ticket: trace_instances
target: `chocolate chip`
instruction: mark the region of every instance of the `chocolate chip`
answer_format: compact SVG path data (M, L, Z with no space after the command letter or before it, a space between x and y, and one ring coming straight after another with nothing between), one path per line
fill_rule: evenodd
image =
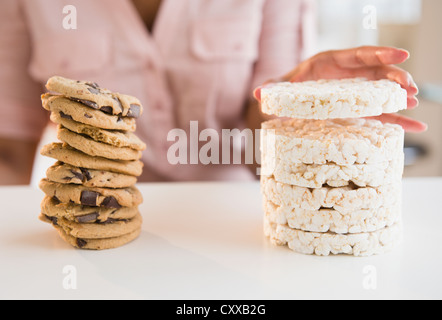
M56 205L61 203L61 201L55 196L53 196L52 199Z
M94 87L90 88L87 88L90 93L95 94L100 94L100 93L99 89L93 88Z
M84 176L83 174L74 170L69 171L74 175L74 178L76 178L81 181L83 182Z
M92 101L81 99L79 102L85 105L94 109L99 109L99 108L98 104Z
M87 190L83 190L85 191L82 191L80 199L82 205L91 206L97 206L97 198L98 198L100 194L97 192Z
M111 224L115 222L126 222L129 220L125 219L118 219L108 218L107 220L99 222L96 223L101 224Z
M131 104L129 110L127 114L127 117L132 118L138 118L140 116L141 106L136 104Z
M100 108L101 111L107 114L113 115L111 114L113 114L113 110L111 106L104 106Z
M80 169L82 172L87 181L90 181L92 178L89 171L87 169L81 168Z
M86 82L86 85L90 86L96 89L98 89L101 87L95 82Z
M101 204L101 206L109 208L113 208L117 209L122 207L117 201L114 197L110 196L108 197L106 197Z
M51 221L51 222L54 226L58 226L58 219L56 217L45 215L47 219Z
M93 213L77 217L76 219L78 223L86 223L91 221L95 221L98 218L99 214L98 212L93 212Z
M94 117L90 115L91 114L86 113L85 112L84 117L90 119Z
M86 82L85 84L89 87L87 88L90 93L95 94L100 94L100 87L97 83L93 82Z
M81 248L82 248L87 245L87 241L86 241L83 239L77 238L76 242L78 247Z
M94 102L89 100L81 99L70 97L69 99L73 101L77 102L92 108L98 110L99 108L98 104Z
M61 111L59 113L62 118L70 120L73 120L73 118L69 115L66 114Z

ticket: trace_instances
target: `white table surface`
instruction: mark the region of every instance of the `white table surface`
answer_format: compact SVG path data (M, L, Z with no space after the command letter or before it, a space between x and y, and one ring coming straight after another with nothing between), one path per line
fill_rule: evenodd
M144 217L143 232L137 240L120 248L97 252L74 249L60 239L53 228L37 219L42 192L34 187L1 187L0 262L0 299L438 299L442 298L442 215L438 200L442 200L442 178L404 179L404 240L401 246L387 254L365 258L346 256L321 257L297 254L285 247L273 247L263 235L261 201L259 183L209 183L139 184L145 200L140 208ZM67 276L75 280L76 288L66 287ZM367 276L375 286L366 288Z

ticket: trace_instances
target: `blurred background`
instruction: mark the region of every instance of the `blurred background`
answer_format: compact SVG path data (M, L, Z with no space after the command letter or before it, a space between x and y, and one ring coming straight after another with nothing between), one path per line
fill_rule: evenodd
M442 9L442 0L317 0L317 46L313 48L311 54L325 50L346 48L364 45L382 45L399 47L406 49L411 53L411 58L401 66L410 72L413 76L420 89L419 99L420 107L412 111L405 111L404 114L425 122L430 126L428 132L421 134L407 134L405 147L406 157L405 176L442 176L442 127L440 123L442 119L442 63L440 63L442 48L442 20L440 16ZM36 184L53 161L37 156L32 183ZM43 139L43 144L54 139L50 129Z
M442 1L436 0L317 0L317 7L318 21L317 28L318 38L316 51L321 51L333 49L340 49L364 45L378 45L393 46L406 49L411 53L410 59L401 66L412 74L420 90L419 98L420 104L418 108L411 111L404 111L403 114L415 118L428 124L430 129L425 133L419 134L407 134L405 147L406 159L405 176L442 176L442 65L441 61L442 53L442 20L440 16L442 12Z

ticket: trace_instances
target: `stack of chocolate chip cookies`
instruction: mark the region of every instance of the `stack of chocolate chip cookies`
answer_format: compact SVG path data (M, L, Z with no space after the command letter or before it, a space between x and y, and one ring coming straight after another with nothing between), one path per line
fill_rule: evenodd
M46 178L42 179L39 186L46 195L42 202L40 219L53 225L65 241L78 248L84 249L101 250L119 247L137 238L141 230L142 218L138 209L143 200L142 195L135 185L138 177L142 174L143 164L140 159L146 146L134 133L137 119L143 111L140 101L134 97L110 91L100 87L95 83L67 79L59 76L54 76L48 80L46 86L48 93L42 95L43 108L51 112L51 120L58 125L57 136L60 141L42 147L41 154L58 161L46 171Z
M262 112L283 117L263 123L261 142L262 165L261 184L265 211L264 224L265 233L276 245L285 245L297 252L316 255L347 254L358 256L368 256L389 251L399 243L402 235L401 222L402 178L404 166L404 129L400 126L365 118L406 109L407 105L407 93L399 84L387 80L369 81L362 79L311 81L300 83L281 83L261 90Z

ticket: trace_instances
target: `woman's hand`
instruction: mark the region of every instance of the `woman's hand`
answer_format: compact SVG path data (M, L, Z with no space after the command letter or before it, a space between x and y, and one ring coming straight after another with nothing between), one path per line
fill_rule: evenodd
M418 106L418 100L416 97L418 93L418 89L412 77L409 73L394 65L402 63L410 57L407 51L390 47L378 47L366 46L357 48L344 50L328 51L320 53L305 61L289 73L279 79L272 79L263 85L270 85L271 83L284 81L297 82L312 80L327 79L337 79L361 77L371 80L387 79L398 82L407 92L407 103L409 110ZM385 122L396 123L404 127L407 132L421 132L427 129L426 124L398 114L384 114L377 117L372 117ZM260 100L260 88L256 88L255 93L256 100Z

